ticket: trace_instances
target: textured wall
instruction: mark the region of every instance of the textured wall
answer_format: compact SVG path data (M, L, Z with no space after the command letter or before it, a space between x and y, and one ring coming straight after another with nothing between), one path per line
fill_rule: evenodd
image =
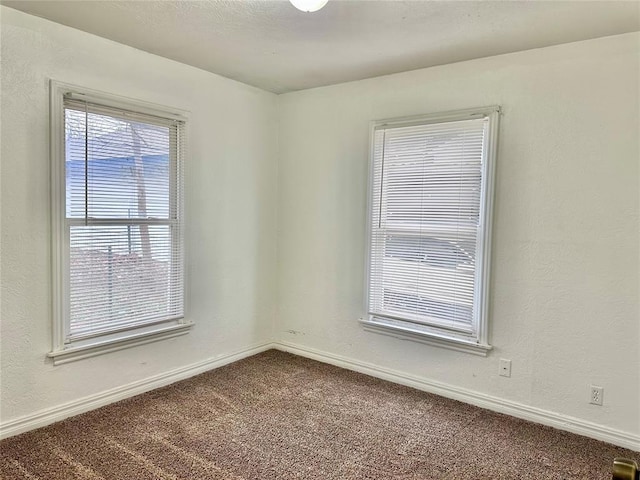
M489 58L283 95L280 99L279 228L279 326L280 338L302 345L577 418L636 434L640 431L640 388L638 272L639 88L639 34L630 34ZM363 286L369 121L379 119L443 111L497 104L503 106L499 143L490 307L492 354L484 358L362 331L357 320L363 316ZM588 404L590 383L605 387L603 407ZM498 377L498 362L501 357L513 360L512 378Z
M1 422L270 339L275 325L277 338L631 432L640 432L639 312L638 297L638 158L638 34L633 34L490 58L285 95L280 97L0 6L2 24L1 305ZM188 169L188 317L197 323L192 334L53 368L44 355L50 350L48 77L63 81L192 111L191 160ZM363 332L356 320L362 317L367 166L369 120L449 110L500 103L503 108L498 164L491 292L491 340L496 350L484 358ZM597 407L586 404L590 383L605 386L605 406ZM512 379L497 376L499 357L513 359Z
M2 7L2 94L1 203L2 249L1 362L2 372L1 421L5 421L43 409L271 339L274 308L276 172L276 132L273 120L276 113L276 96L218 76ZM190 155L187 167L187 296L188 318L197 324L189 335L54 367L44 357L51 348L50 271L48 108L48 78L191 111Z

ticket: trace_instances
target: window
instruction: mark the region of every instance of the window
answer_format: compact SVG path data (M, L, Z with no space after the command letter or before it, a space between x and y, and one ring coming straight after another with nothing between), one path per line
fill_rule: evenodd
M186 333L189 325L184 322L183 241L182 205L185 120L182 115L155 106L51 82L52 193L54 244L54 346L50 355L56 364L128 346Z
M369 317L362 322L367 330L396 335L483 355L490 349L487 332L487 300L493 169L497 135L499 108L493 107L418 118L378 122L373 126L370 188L367 308Z

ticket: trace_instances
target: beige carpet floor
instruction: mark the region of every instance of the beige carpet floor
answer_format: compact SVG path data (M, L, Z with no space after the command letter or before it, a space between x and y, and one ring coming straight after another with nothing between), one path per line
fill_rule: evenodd
M193 378L0 442L0 478L55 480L86 479L122 480L171 479L346 479L609 479L613 457L625 456L640 460L640 455L611 445L480 409L475 407L277 351L270 351Z

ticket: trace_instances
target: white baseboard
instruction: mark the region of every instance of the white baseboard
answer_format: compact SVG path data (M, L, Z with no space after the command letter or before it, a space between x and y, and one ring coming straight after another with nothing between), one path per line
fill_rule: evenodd
M273 343L266 342L228 354L222 355L131 383L50 408L44 409L28 415L0 423L0 439L7 438L33 429L42 427L75 415L82 413L161 387L228 364L276 347Z
M274 343L274 348L297 355L305 357L371 376L425 391L497 412L592 438L636 451L640 451L640 435L622 431L599 425L576 418L507 400L466 389L408 374L346 357L325 352L287 342Z
M640 436L630 433L602 426L576 418L506 400L485 394L412 375L342 356L286 342L271 343L267 342L231 353L212 358L109 390L27 415L0 424L0 439L10 437L37 428L155 389L231 363L273 348L386 380L509 415L603 441L636 451L640 451Z

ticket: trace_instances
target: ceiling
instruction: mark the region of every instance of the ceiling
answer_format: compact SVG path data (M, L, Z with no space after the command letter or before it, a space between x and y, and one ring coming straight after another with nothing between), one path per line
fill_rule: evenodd
M126 1L26 1L0 0L1 4L38 16L277 93L287 92L494 55L640 30L640 3L635 1L408 1L332 0L320 11L306 14L297 10L286 0Z

